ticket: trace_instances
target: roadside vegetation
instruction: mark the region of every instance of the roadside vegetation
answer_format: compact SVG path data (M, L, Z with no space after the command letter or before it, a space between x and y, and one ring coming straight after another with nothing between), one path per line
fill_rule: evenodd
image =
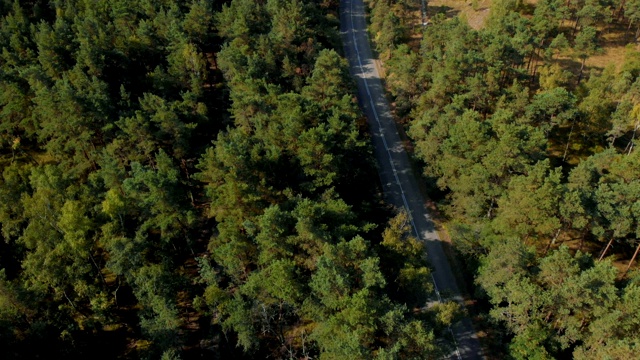
M640 247L640 156L638 151L640 68L640 53L637 48L640 4L633 1L573 1L541 0L534 2L504 0L481 3L488 7L486 17L470 26L468 15L482 10L460 11L460 6L474 7L474 2L456 2L455 6L427 4L429 24L420 26L420 1L370 1L370 30L384 64L386 84L394 102L396 112L412 142L415 157L422 163L425 178L444 213L454 246L464 258L475 283L475 296L486 304L486 313L478 315L502 326L488 339L497 357L532 358L632 359L640 346L638 328L638 272L634 267Z

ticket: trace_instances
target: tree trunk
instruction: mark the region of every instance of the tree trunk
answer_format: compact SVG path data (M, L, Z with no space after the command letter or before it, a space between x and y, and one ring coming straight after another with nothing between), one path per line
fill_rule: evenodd
M579 248L578 250L582 251L585 240L586 235L589 231L589 223L583 230L580 236L580 241Z
M623 276L626 275L626 274L632 265L635 260L635 259L640 251L640 242L639 242L637 247L632 258L629 263L623 274Z
M575 34L578 28L580 17L578 16L576 16L575 24L573 29L572 32L572 36L575 36Z
M117 293L120 287L120 280L118 275L116 275L117 288L111 293L114 295L114 298L116 306L118 305Z
M535 67L536 59L534 58L537 58L540 50L541 50L544 45L545 39L542 39L539 44L532 49L531 56L528 62L527 67L527 71L528 73L531 69L533 63Z
M75 311L79 311L78 310L72 300L67 296L66 291L63 290L63 294L64 296Z
M634 129L631 140L629 142L625 148L625 152L628 149L627 155L630 155L633 148L633 142L635 138L637 131L640 126L640 123L637 123Z
M104 278L100 268L94 258L90 253L89 256L98 273L99 276L105 286L108 286L106 281L105 278Z
M605 248L602 253L598 260L599 261L601 261L604 257L612 244L613 240L614 240L613 235Z
M577 85L579 85L581 81L583 75L583 71L586 61L586 57L582 59L582 61L581 66L577 83Z
M575 119L574 119L571 126L570 132L568 136L567 142L563 156L563 162L565 161L570 143L570 139L574 128L575 123Z
M554 246L556 242L559 235L560 235L562 228L558 229L556 233L552 239L548 244L545 250L544 254L547 254L553 244Z
M624 39L625 43L627 41L630 31L632 24L633 26L633 21L631 20L629 20L629 24L626 33L625 31Z
M527 72L529 75L529 69L530 71L530 77L529 81L532 85L536 75L537 65L539 54L542 49L544 45L544 38L540 43L535 49L530 62L527 68Z
M495 202L495 198L492 197L491 203L489 209L488 209L486 217L489 219L493 218L492 217L492 212Z
M615 16L618 20L621 18L624 8L626 1L627 0L622 0L619 7L618 8L616 13Z

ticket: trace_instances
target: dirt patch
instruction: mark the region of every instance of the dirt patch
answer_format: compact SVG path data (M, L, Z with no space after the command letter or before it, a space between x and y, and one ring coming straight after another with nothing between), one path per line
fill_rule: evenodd
M626 46L622 45L610 45L606 44L603 48L602 53L589 57L586 62L586 67L597 68L604 68L612 64L616 66L617 70L621 70L621 67L624 62L626 58L627 50ZM636 51L640 51L640 46L636 45L632 46Z
M434 16L439 13L442 13L449 17L459 16L467 21L471 27L477 30L483 27L487 18L492 1L492 0L477 0L470 1L440 0L429 1L427 12L429 18Z

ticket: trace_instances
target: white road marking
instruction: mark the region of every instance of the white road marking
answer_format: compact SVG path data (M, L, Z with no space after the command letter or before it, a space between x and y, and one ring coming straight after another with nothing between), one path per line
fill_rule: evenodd
M409 214L410 221L417 238L421 241L421 238L417 229L402 186L397 174L397 172L384 134L384 130L381 123L370 91L358 48L358 44L354 29L353 12L353 0L350 0L350 18L351 22L350 31L351 31L357 58L360 69L373 114L378 125L380 134L386 151L389 157L389 159L396 182L399 187L404 205ZM457 358L461 360L462 358L459 351L455 335L450 327L448 327L449 332L454 342ZM435 279L431 272L431 276L435 292L440 303L442 303L442 299ZM365 31L365 35L368 39L368 36Z

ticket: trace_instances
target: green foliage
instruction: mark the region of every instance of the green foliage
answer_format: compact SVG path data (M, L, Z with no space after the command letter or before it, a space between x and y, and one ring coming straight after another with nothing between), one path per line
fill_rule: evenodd
M391 49L386 65L386 82L431 188L440 189L441 208L452 222L454 245L467 257L469 270L475 271L479 294L486 295L490 303L489 315L506 328L509 356L520 359L562 357L572 353L576 358L625 358L637 347L634 331L621 331L609 342L611 327L605 327L613 311L621 306L628 283L616 278L617 270L605 261L596 262L580 252L575 254L556 244L572 239L582 250L603 243L592 255L605 259L613 247L619 260L637 246L637 177L638 85L637 54L630 47L622 68L587 69L588 58L599 53L609 31L623 27L638 29L634 2L542 0L533 5L509 0L492 3L490 15L482 28L474 31L460 17L433 16L423 32L420 48L411 41L393 38L393 31L380 31L412 18L409 14L385 25L385 18L400 14L392 10L395 2L371 1L371 31L380 49ZM391 257L399 242L401 232L386 230L382 244ZM389 268L397 280L402 272L396 267Z
M426 302L433 289L430 270L427 266L425 248L424 244L411 235L411 227L407 212L402 212L390 220L389 225L383 232L380 253L384 264L383 268L389 279L396 279L393 283L387 285L391 290L391 298L401 300L409 307L417 307Z
M561 184L561 169L550 170L548 160L537 164L529 169L526 175L516 176L511 179L505 194L498 202L499 211L494 221L494 226L496 230L508 237L517 237L525 240L532 236L545 238L552 237L561 226L559 205L564 195L564 190Z
M409 13L411 3L407 1L377 1L372 7L372 13L370 19L371 24L370 29L378 51L381 52L384 58L388 57L388 53L407 38L409 34L409 27L412 25L407 22L407 14Z
M584 342L595 341L593 351L601 346L603 340L610 337L601 333L602 327L614 316L620 316L620 312L614 309L626 306L628 297L625 293L635 291L635 286L630 284L620 291L615 284L617 271L609 262L593 262L590 257L580 253L571 256L567 247L563 247L538 261L533 260L535 255L530 252L516 251L508 255L504 253L505 249L500 247L483 258L483 264L479 271L478 283L487 291L494 306L491 315L497 320L503 321L515 336L510 346L513 356L517 358L550 358L556 350L570 348L575 349L577 356L586 356L585 347L574 347ZM628 339L634 335L625 330L623 326L619 328L621 338ZM496 276L496 271L501 268L500 275ZM626 317L623 321L636 321Z
M596 52L598 48L597 41L597 30L591 26L587 26L576 36L574 49L576 53L579 58L584 60L590 55Z
M395 257L410 256L405 267L379 257L371 240L378 236L360 211L363 199L371 201L364 184L372 172L370 153L358 124L360 119L346 62L336 51L322 46L331 41L331 30L322 28L326 23L314 3L275 0L262 3L235 1L224 7L216 18L220 34L227 39L217 58L229 88L232 123L221 133L200 159L198 179L203 182L207 193L209 215L216 220L216 230L209 243L210 259L204 260L200 272L206 288L199 302L209 310L222 330L237 336L238 344L245 352L277 357L359 358L385 354L424 354L435 347L435 335L431 329L433 322L419 319L387 294L393 288L386 285L398 278L404 293L417 307L430 290L422 245L411 239L406 247L394 246ZM386 270L387 266L396 268L392 273Z
M119 357L120 346L105 347L105 331L115 330L117 339L150 340L149 356L168 354L175 359L179 354L173 348L185 338L178 332L186 306L177 304L176 286L185 254L193 251L191 236L197 232L193 194L198 190L191 179L195 161L213 133L221 127L223 115L208 117L209 109L225 107L219 85L214 82L205 52L211 56L220 43L213 30L213 13L221 4L205 1L104 1L94 2L69 0L50 2L14 2L0 5L0 108L0 225L3 241L0 268L7 272L7 296L27 317L2 317L16 328L8 353L29 356L87 357L87 349L105 353L107 357ZM141 326L134 320L137 313Z

